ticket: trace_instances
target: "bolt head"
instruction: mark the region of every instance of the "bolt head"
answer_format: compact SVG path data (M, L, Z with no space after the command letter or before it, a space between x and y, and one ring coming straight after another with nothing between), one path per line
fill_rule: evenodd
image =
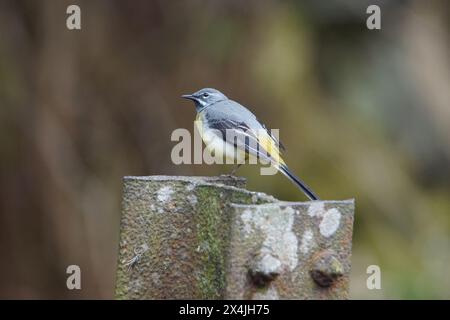
M322 287L329 287L333 285L337 280L343 276L344 272L343 267L338 258L330 251L326 251L320 253L314 258L312 267L310 271L310 275L317 284Z
M280 275L282 266L280 261L276 258L269 254L265 255L256 257L255 263L250 266L249 271L249 275L251 279L253 284L258 287L263 287L268 285L272 281Z

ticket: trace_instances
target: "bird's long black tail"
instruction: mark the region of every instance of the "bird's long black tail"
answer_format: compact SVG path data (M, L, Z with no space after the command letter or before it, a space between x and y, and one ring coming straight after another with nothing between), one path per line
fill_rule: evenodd
M301 189L310 200L320 200L318 196L301 180L290 171L286 165L280 165L278 169L281 172L290 180Z

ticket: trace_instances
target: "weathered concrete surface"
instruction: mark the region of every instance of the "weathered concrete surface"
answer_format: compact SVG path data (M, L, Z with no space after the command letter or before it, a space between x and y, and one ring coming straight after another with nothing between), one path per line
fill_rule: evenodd
M211 177L176 177L155 176L151 177L124 177L123 204L120 237L119 262L116 282L116 297L130 299L166 299L183 298L212 299L222 297L225 287L225 278L226 262L232 216L228 211L231 203L260 203L276 200L263 194L253 193L241 188L245 185L245 180L229 176Z
M347 298L353 219L353 201L334 201L297 203L281 202L270 196L245 190L245 180L229 176L211 177L181 177L154 176L150 177L124 177L123 207L116 289L116 298L123 299L214 299L220 298L241 299L296 299Z
M343 299L348 298L352 232L354 204L350 201L327 201L298 203L280 202L256 205L233 205L234 211L231 219L232 223L225 298L232 299Z

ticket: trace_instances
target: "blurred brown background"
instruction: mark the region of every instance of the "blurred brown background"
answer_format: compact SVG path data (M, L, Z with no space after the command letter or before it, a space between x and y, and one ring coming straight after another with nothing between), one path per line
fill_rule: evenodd
M280 137L287 147L286 162L324 199L355 198L357 207L355 226L351 298L450 298L450 204L449 1L238 1L120 1L102 0L80 1L32 1L0 0L0 298L112 298L118 245L122 175L213 175L230 172L231 166L172 165L170 158L172 129L183 127L193 131L194 106L178 97L204 87L214 87L251 108L269 127L280 128ZM260 176L257 167L240 168L239 174L249 179L249 189L267 192L283 200L304 200L303 195L282 176ZM66 290L66 266L80 264L82 272L82 291ZM366 289L366 267L372 264L380 265L382 274L382 291ZM382 14L382 29L371 31L366 28L366 9L369 4L379 4ZM66 8L70 3L81 6L81 31L69 31L66 27Z

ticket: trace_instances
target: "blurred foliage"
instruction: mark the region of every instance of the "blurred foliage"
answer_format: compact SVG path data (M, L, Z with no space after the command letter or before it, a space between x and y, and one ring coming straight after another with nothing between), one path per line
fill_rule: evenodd
M230 172L230 166L173 165L170 159L172 130L181 127L193 130L194 107L178 97L204 87L214 87L253 110L269 127L280 128L280 136L288 150L285 157L289 165L324 199L356 198L356 212L351 297L356 298L450 298L450 278L446 276L450 261L450 206L449 3L445 1L237 1L105 1L32 1L0 0L0 255L0 297L5 298L109 298L113 296L120 213L121 177L125 175L212 175ZM249 188L269 193L281 199L303 201L303 195L282 176L260 176L257 168L247 166L238 172L249 179ZM74 293L66 289L66 266L77 263L82 269L82 290ZM74 2L81 6L82 31L68 31L65 25L66 7ZM365 27L366 9L369 4L379 4L382 12L382 30L372 32ZM380 265L382 273L382 291L366 289L366 267L372 264Z

